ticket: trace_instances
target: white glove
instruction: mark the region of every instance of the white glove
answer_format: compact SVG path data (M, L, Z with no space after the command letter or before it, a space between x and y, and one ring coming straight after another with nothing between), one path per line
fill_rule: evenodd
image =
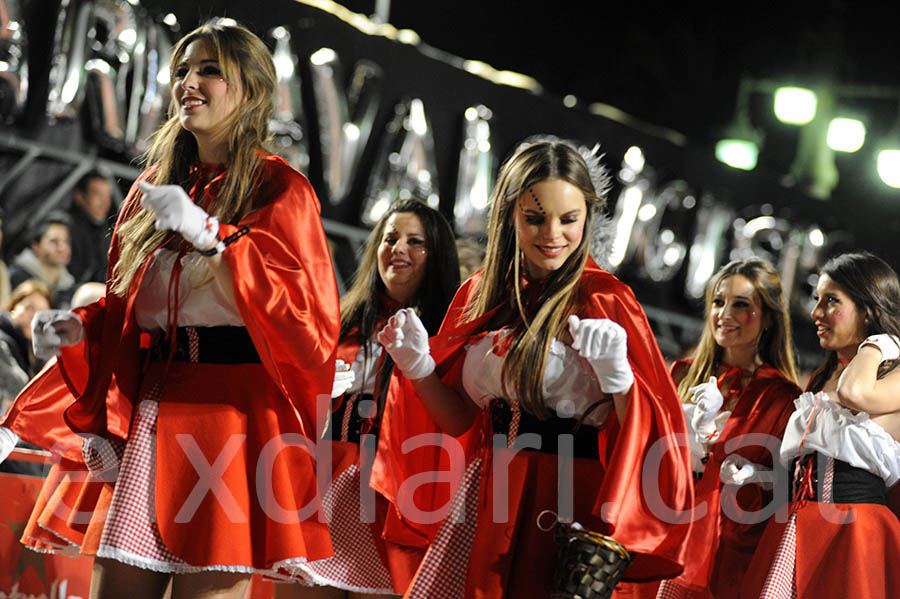
M75 313L63 310L47 310L37 312L31 322L33 352L37 358L48 358L59 353L60 347L78 344L82 340L84 334L82 321Z
M723 483L741 486L750 483L758 483L767 488L772 488L772 483L771 476L772 470L751 462L737 454L731 454L725 458L721 466L720 473L720 479Z
M20 439L17 434L8 428L0 426L0 463L5 461L19 441Z
M386 326L377 334L377 340L382 344L404 376L411 380L416 380L426 377L434 371L435 363L430 354L427 331L414 310L410 308L403 308L390 318Z
M355 380L355 373L350 369L350 365L341 360L336 360L335 367L335 373L331 398L337 398L344 394L352 385Z
M866 345L870 345L878 348L882 354L882 362L894 360L900 358L900 339L893 335L885 334L873 335L868 337L860 344L859 349Z
M141 204L145 209L153 212L156 218L155 225L157 230L166 230L178 232L190 243L199 249L208 249L216 245L219 224L217 219L209 215L194 203L184 190L179 185L164 185L158 186L142 181L137 184L142 193Z
M711 376L708 382L699 384L688 389L689 396L697 406L693 414L692 424L699 435L704 436L712 434L715 430L714 421L723 405L724 399L717 387L717 377Z
M613 394L626 392L633 386L634 376L627 357L627 334L621 326L609 319L580 319L575 315L570 315L568 319L569 330L573 338L572 348L588 361L594 371L603 392Z

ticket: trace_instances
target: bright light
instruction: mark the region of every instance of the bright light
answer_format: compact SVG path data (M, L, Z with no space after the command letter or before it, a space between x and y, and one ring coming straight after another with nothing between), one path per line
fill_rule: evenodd
M473 107L470 107L465 110L464 115L467 121L475 121L478 117L478 113L477 109Z
M425 135L428 129L423 103L420 99L416 98L411 101L409 107L409 124L414 133L418 135Z
M649 203L644 205L639 209L637 217L639 221L644 222L650 221L657 213L657 207L653 204Z
M815 116L817 105L817 98L815 93L808 89L797 87L781 87L776 90L774 97L774 111L777 118L783 123L797 125L804 125L810 122Z
M636 173L641 172L645 165L645 158L641 149L636 146L632 146L625 152L624 159L624 163Z
M563 97L563 102L564 106L568 108L573 108L577 103L577 98L573 95L569 94Z
M123 44L127 46L133 45L136 41L137 37L137 33L135 29L131 28L124 28L118 35L118 40Z
M857 119L845 118L834 118L829 125L826 138L828 146L835 151L850 152L855 152L861 148L865 140L865 127L863 123Z
M335 60L336 54L334 50L330 48L324 47L313 53L310 57L310 62L314 65L321 66Z
M618 218L616 225L616 231L608 259L611 265L618 266L624 260L634 222L643 198L643 192L638 186L630 186L623 191L618 200L621 204L621 210L617 206Z
M891 187L900 188L900 150L897 149L881 150L877 157L877 172L884 183Z
M292 57L288 55L279 53L273 57L273 59L278 79L283 80L291 77L294 73L294 63Z
M743 236L748 239L754 237L759 230L772 229L776 226L776 219L770 216L761 216L748 221L743 228Z
M813 246L820 247L824 245L825 240L823 232L819 228L815 228L809 231L808 237L810 242Z
M758 147L754 142L742 139L722 139L717 142L715 152L716 158L720 161L734 168L745 170L753 170L757 164L758 154Z
M172 13L167 13L163 19L163 21L166 25L173 26L177 25L178 21L176 16Z
M356 124L352 123L344 123L343 129L344 137L349 141L357 141L360 136L360 132L359 128Z

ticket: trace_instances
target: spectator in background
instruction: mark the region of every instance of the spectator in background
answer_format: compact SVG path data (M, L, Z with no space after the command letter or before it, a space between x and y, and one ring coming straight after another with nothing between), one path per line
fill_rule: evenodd
M16 287L3 305L3 311L0 315L0 414L4 413L23 386L38 369L31 349L31 320L36 312L50 308L50 289L44 282L34 279L28 279Z
M460 268L460 280L465 281L471 275L482 267L486 251L485 245L472 238L461 237L456 239L456 245Z
M73 201L68 213L71 220L70 229L72 256L67 268L78 283L89 281L105 282L111 233L109 225L110 212L112 205L112 183L97 171L91 171L82 178L75 187Z
M5 262L2 258L2 254L0 254L0 303L5 302L9 296L11 291L11 287L9 271ZM2 230L4 214L2 207L0 207L0 246L2 246L3 234L3 230Z
M10 268L10 276L12 287L16 286L28 279L35 278L45 282L51 289L51 305L55 308L67 308L75 286L75 279L67 268L71 257L70 230L70 219L63 211L53 211L47 215L28 237L30 245L17 255Z

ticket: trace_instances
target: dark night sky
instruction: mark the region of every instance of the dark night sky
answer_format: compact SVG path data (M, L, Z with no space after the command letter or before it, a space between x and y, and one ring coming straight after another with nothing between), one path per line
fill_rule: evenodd
M550 94L574 94L584 102L603 101L651 123L666 126L686 134L693 142L710 146L733 117L739 75L813 85L827 77L842 83L900 87L900 71L895 60L900 54L900 36L896 34L897 13L890 3L853 3L837 0L817 2L752 2L743 3L551 2L530 0L512 2L395 0L391 5L390 23L417 31L425 43L458 56L483 60L499 69L510 69L536 77ZM875 141L896 123L900 94L896 101L845 99L838 104L860 111L867 119L869 142L855 157L839 156L837 165L843 177L863 176L850 172L857 168L871 178ZM797 129L778 124L772 114L770 97L755 93L751 102L753 124L767 131L759 162L777 172L786 172L795 153ZM342 4L355 11L368 14L374 10L374 0L347 0Z

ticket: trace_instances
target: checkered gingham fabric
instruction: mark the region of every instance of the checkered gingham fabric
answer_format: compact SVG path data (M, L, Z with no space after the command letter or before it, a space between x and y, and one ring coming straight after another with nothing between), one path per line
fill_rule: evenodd
M693 599L694 593L671 580L663 580L656 595L656 599Z
M371 523L362 521L360 505L360 472L358 466L353 464L336 477L323 497L322 503L329 525L334 555L325 559L308 562L303 566L317 583L366 592L390 594L394 591L390 573L378 551Z
M796 512L790 518L777 548L773 562L760 595L760 599L797 599L797 594L795 574L796 548Z
M146 393L138 405L124 453L119 475L101 538L98 556L107 557L164 572L180 572L186 565L166 548L160 536L155 515L155 444L158 401L162 393L158 382Z
M119 465L125 446L121 441L114 439L107 439L95 436L83 438L82 445L82 455L86 466L93 477L109 482L115 481Z
M415 579L405 597L409 599L460 599L464 597L470 551L477 527L478 503L481 482L482 462L481 458L476 458L468 466L460 486L451 502L449 511L432 543L426 552Z

